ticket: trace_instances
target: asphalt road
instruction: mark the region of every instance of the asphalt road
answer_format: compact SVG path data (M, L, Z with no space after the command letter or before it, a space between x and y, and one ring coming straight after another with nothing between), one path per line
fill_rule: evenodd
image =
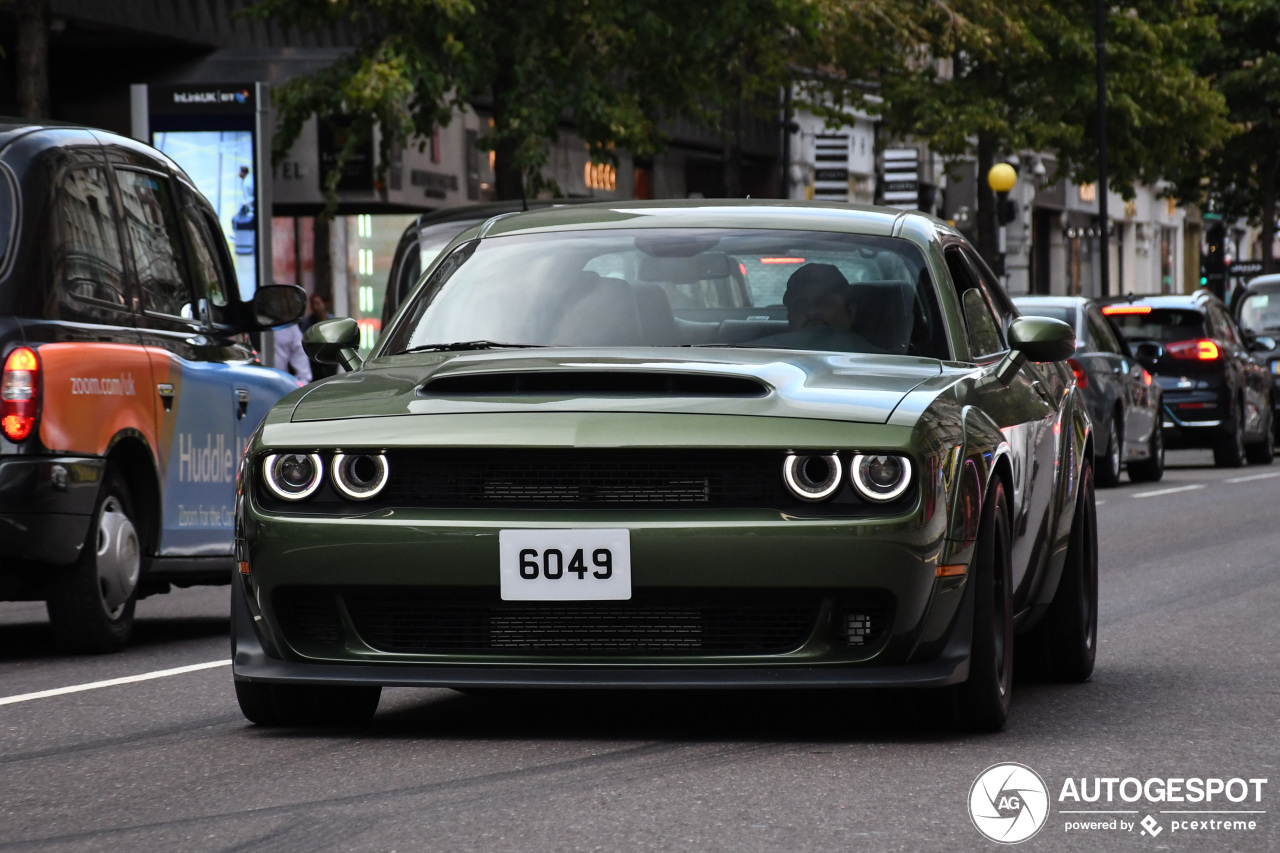
M465 695L445 690L386 690L373 725L353 732L267 730L248 725L237 710L227 665L5 704L5 698L227 659L226 588L190 590L141 602L135 643L122 655L72 659L53 654L41 604L0 604L0 850L640 850L959 850L993 848L969 819L969 790L984 769L1004 761L1026 764L1046 782L1051 809L1041 832L1018 846L1027 850L1280 850L1280 525L1280 467L1216 471L1207 452L1180 452L1162 483L1099 491L1101 622L1097 672L1090 683L1068 686L1018 682L1010 726L1000 735L973 736L932 733L909 720L895 697L869 693ZM1112 803L1060 800L1067 778L1124 780L1192 779L1244 780L1266 778L1238 803L1219 793L1211 803L1125 802L1136 788L1119 782ZM1254 821L1255 829L1191 828L1191 821ZM1132 829L1066 829L1069 822L1139 824ZM1146 835L1139 821L1149 815L1157 828Z

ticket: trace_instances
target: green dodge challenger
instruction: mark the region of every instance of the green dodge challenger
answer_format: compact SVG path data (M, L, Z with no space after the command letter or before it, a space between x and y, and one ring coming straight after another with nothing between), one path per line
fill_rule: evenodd
M822 203L689 201L574 206L494 217L464 232L433 262L363 365L353 320L328 321L309 329L305 345L315 358L343 364L349 372L289 394L267 416L241 461L236 527L239 572L231 590L236 698L249 721L269 725L353 723L372 717L383 685L480 688L912 688L928 709L969 730L998 730L1008 716L1014 658L1052 680L1087 680L1096 656L1097 571L1091 425L1064 359L1074 352L1074 331L1055 319L1023 318L959 232L923 214Z

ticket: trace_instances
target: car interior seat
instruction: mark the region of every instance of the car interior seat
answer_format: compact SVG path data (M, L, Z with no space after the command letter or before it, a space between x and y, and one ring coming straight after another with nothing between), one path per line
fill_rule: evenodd
M664 288L659 283L640 281L629 286L638 312L644 343L648 345L661 346L671 346L683 343L674 316L670 300Z
M561 306L561 315L552 327L548 340L553 345L586 346L606 345L615 346L636 346L644 344L637 306L630 285L621 279L601 276L593 272L581 272Z

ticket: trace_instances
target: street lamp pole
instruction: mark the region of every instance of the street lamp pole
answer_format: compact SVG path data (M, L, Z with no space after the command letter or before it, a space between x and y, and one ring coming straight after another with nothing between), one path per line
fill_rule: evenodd
M1106 10L1104 0L1095 0L1096 19L1095 28L1096 32L1097 118L1098 168L1098 192L1100 236L1100 296L1109 296L1109 237L1107 157L1106 138L1106 81L1105 58L1105 22Z

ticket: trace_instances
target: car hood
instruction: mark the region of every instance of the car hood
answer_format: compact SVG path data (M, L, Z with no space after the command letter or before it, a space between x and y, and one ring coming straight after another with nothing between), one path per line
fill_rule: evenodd
M312 385L294 408L293 422L424 414L563 412L648 412L797 417L884 424L909 391L943 372L940 361L918 357L737 348L688 350L674 356L671 349L547 349L401 355L371 360L363 369Z

